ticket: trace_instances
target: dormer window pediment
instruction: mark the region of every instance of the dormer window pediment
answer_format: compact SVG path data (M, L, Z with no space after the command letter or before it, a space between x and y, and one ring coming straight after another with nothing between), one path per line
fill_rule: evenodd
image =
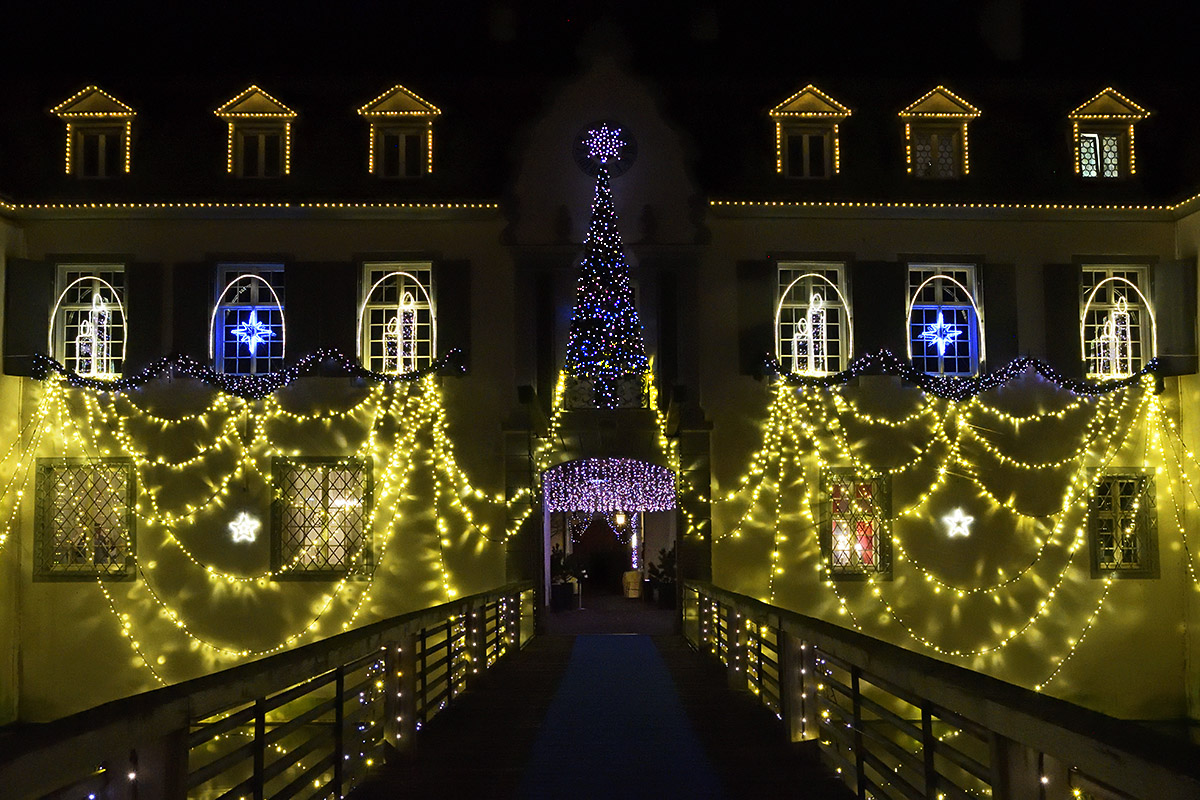
M1150 112L1109 86L1070 113L1068 117L1072 124L1075 173L1083 178L1118 179L1136 174L1136 161L1134 143L1134 128L1136 123L1146 118Z
M852 113L850 109L810 84L773 108L769 113L775 123L776 172L792 178L827 178L840 172L840 148L839 125Z
M370 174L385 178L416 177L433 172L433 119L441 113L440 109L401 85L397 84L358 109L358 113L369 121L368 168Z
M226 122L228 128L227 151L227 173L243 178L271 178L290 174L291 127L297 113L255 85L251 85L213 112Z
M91 84L50 110L66 122L65 173L83 178L103 178L129 172L131 167L131 144L132 122L137 113L131 107L96 86Z
M939 85L899 112L898 116L905 122L906 171L915 177L934 179L954 179L970 173L968 123L980 115L980 110L945 87Z

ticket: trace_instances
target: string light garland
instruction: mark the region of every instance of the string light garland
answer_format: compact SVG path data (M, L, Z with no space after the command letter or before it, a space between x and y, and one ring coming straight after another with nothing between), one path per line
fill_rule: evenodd
M603 458L586 458L568 462L545 471L542 477L544 507L549 511L586 511L591 512L632 511L672 511L676 506L675 474L668 468L633 459Z

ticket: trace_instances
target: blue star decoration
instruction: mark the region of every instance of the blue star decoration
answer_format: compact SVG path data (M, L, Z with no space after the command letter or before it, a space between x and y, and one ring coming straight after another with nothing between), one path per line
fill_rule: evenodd
M936 323L928 325L918 338L922 339L937 346L939 355L944 357L946 346L963 333L956 325L947 324L943 318L943 313L939 310Z
M584 143L588 149L590 157L602 163L619 158L621 148L625 147L625 143L620 137L620 128L611 129L605 124L600 127L589 131Z
M239 342L244 343L252 355L260 344L265 344L268 338L272 338L276 335L269 327L257 320L257 310L251 310L249 318L231 329L231 333L236 337Z

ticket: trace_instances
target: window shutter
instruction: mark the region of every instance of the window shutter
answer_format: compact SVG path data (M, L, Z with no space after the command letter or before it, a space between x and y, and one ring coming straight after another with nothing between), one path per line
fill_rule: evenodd
M125 346L125 355L122 373L126 377L134 374L165 353L163 334L164 314L168 312L163 267L160 263L130 263L125 268L125 295L124 302L127 315L126 321L128 336Z
M1083 354L1080 343L1080 318L1082 298L1081 270L1076 264L1048 264L1043 267L1046 345L1045 350L1047 361L1065 377L1079 379L1084 377Z
M470 262L465 260L436 261L433 266L434 298L437 316L438 358L457 347L461 352L460 362L465 370L469 369L471 337L471 285Z
M286 265L284 306L288 341L286 361L290 364L322 347L335 348L353 360L356 350L354 338L357 324L359 279L356 266L349 262L298 262Z
M777 279L777 263L773 260L738 261L736 274L737 282L737 313L739 373L760 378L764 373L764 360L774 353L774 318L775 286Z
M980 285L983 298L984 332L987 362L983 367L989 372L999 370L1018 357L1021 351L1018 328L1018 297L1015 266L1008 264L985 264L980 269Z
M7 375L29 376L32 372L34 354L46 352L50 310L54 302L54 265L43 261L15 258L8 258L6 263L3 371Z
M1159 263L1154 266L1154 289L1152 298L1157 328L1157 351L1163 374L1170 375L1195 374L1198 370L1196 326L1197 306L1196 262L1192 260L1178 260Z
M174 265L172 274L173 302L171 325L171 352L178 355L189 355L202 365L212 366L209 356L209 328L216 298L214 283L215 266L210 263L179 263Z
M907 322L905 315L907 302L908 270L906 264L891 262L856 262L851 269L851 291L855 346L852 358L886 348L902 360L907 356Z

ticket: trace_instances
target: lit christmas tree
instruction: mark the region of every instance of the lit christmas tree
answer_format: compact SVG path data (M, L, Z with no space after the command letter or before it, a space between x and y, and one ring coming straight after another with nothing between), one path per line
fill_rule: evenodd
M641 390L648 367L641 324L635 308L608 176L608 162L619 157L624 144L619 137L620 130L603 126L590 132L585 142L590 156L598 165L594 197L567 346L565 372L581 382L591 380L592 404L603 409L642 404ZM626 389L632 384L639 389L632 399Z

